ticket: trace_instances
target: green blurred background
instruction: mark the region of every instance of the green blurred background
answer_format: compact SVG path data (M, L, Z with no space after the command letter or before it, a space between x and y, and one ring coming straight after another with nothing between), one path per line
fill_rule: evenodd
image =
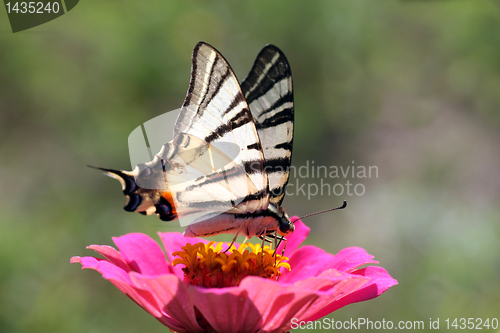
M339 205L344 198L350 203L346 210L312 217L304 221L312 228L308 242L333 253L351 245L366 248L400 283L377 299L345 307L329 316L338 320L358 319L405 321L424 320L427 332L429 319L440 319L443 332L445 318L500 318L500 64L500 1L376 1L370 0L316 1L94 1L86 0L57 20L13 35L4 9L0 14L0 332L163 332L168 331L97 273L68 263L72 255L94 255L84 247L90 244L112 244L111 237L131 232L145 232L157 238L155 232L181 230L177 223L163 223L158 218L126 213L119 183L85 166L89 164L130 170L127 139L131 131L145 121L181 105L188 87L191 51L198 40L212 44L226 57L241 80L246 76L260 48L272 42L286 53L293 71L296 113L293 165L298 168L308 162L328 166L378 166L378 179L325 179L329 183L362 183L366 190L363 196L288 196L284 203L290 215L301 215ZM320 184L320 178L299 179L306 184Z

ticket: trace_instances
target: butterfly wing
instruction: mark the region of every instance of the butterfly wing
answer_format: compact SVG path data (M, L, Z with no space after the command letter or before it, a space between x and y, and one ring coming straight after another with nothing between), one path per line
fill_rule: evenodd
M264 167L264 158L258 134L253 118L236 77L230 66L221 54L208 44L200 42L196 46L193 52L191 78L188 92L174 129L174 137L183 133L199 137L209 145L218 147L222 144L232 144L238 146L240 150L238 155L228 168L211 174L190 187L191 191L179 193L178 202L194 204L192 192L196 188L217 197L220 193L211 189L210 186L229 186L234 197L230 201L233 207L232 211L254 211L266 208L269 203L267 174L263 171Z
M270 202L280 206L285 194L285 188L289 178L289 171L291 163L293 139L294 111L292 76L290 66L283 52L275 46L267 45L260 52L248 76L241 84L241 88L252 113L261 142L265 163L265 171L268 176L270 196Z
M264 158L258 134L250 111L235 75L228 63L217 50L205 43L198 43L193 52L191 78L188 92L174 129L174 137L172 141L164 145L152 162L139 166L132 172L117 171L106 169L109 175L120 180L125 194L130 199L124 209L131 211L137 211L147 214L156 213L165 221L197 214L194 218L200 219L199 215L228 212L252 212L268 208L269 200L267 175L264 171ZM181 221L182 226L190 223ZM236 146L237 152L233 152Z
M259 135L265 161L264 172L268 175L270 203L267 209L253 213L249 212L226 214L209 214L189 226L184 233L187 236L208 236L223 233L240 233L248 237L276 231L282 236L292 231L293 227L281 232L282 221L287 221L293 226L281 205L285 194L285 188L289 178L289 171L291 163L293 136L294 109L291 70L285 55L276 47L271 44L261 50L248 76L241 84L242 91L249 106Z

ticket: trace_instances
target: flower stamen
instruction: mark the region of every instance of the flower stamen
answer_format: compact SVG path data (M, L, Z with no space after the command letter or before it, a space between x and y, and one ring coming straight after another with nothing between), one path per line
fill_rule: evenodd
M222 252L224 242L217 243L213 241L207 244L203 243L189 244L189 243L182 247L182 251L173 252L173 255L179 258L173 260L172 265L176 265L181 264L185 266L183 269L184 275L184 281L189 284L210 288L217 288L238 286L243 278L247 276L257 276L277 280L281 275L281 268L291 270L287 257L278 254L268 246L263 247L259 244L254 244L246 243L240 244L238 248L232 244L225 252Z

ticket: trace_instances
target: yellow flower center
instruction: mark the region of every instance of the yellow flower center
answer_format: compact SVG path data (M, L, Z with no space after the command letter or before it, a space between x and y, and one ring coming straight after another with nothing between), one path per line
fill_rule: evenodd
M206 244L202 243L188 244L182 247L182 251L173 252L173 256L179 256L171 263L175 266L181 264L185 266L182 270L185 274L184 281L190 284L211 288L216 288L237 286L245 276L258 276L277 280L281 274L281 267L291 270L287 257L278 254L268 246L263 247L259 244L252 245L248 243L240 244L237 249L233 244L228 251L222 252L227 245L221 243L211 242Z

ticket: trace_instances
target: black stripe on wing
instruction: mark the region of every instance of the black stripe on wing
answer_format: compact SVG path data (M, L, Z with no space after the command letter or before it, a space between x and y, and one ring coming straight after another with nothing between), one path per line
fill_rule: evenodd
M284 189L288 181L292 155L294 111L292 80L290 66L283 52L275 46L269 45L261 50L247 78L242 82L241 87L252 113L261 142L265 161L265 170L269 177L270 201L280 206L284 196Z
M243 109L231 119L229 123L224 123L215 128L212 133L205 137L204 140L209 143L213 142L216 138L221 138L227 133L246 124L251 123L252 119L248 117L248 109Z
M221 54L207 43L199 42L193 51L191 77L188 92L174 129L174 137L184 133L192 135L215 147L222 143L230 143L238 146L240 150L235 162L240 168L241 172L247 171L245 176L228 174L226 179L223 174L204 174L208 179L199 181L189 190L200 192L204 186L213 187L216 182L226 182L231 191L237 187L240 192L236 197L240 198L246 196L250 197L257 192L268 193L268 183L267 174L263 172L264 164L264 157L259 137L252 114L236 77L230 66ZM264 209L269 204L269 196L259 197L254 205L255 209ZM181 196L185 200L182 204L189 206L190 197L186 194ZM247 194L244 189L248 189Z
M291 72L290 67L286 58L282 51L274 45L268 45L260 51L247 78L242 82L241 87L249 105L256 99L266 94L269 90L273 88L276 83L286 78L291 78ZM288 90L283 93L286 94Z
M287 122L293 122L293 108L287 108L278 113L274 113L273 115L268 118L265 118L262 122L258 123L256 123L256 127L258 130L261 129L265 129L274 127Z

